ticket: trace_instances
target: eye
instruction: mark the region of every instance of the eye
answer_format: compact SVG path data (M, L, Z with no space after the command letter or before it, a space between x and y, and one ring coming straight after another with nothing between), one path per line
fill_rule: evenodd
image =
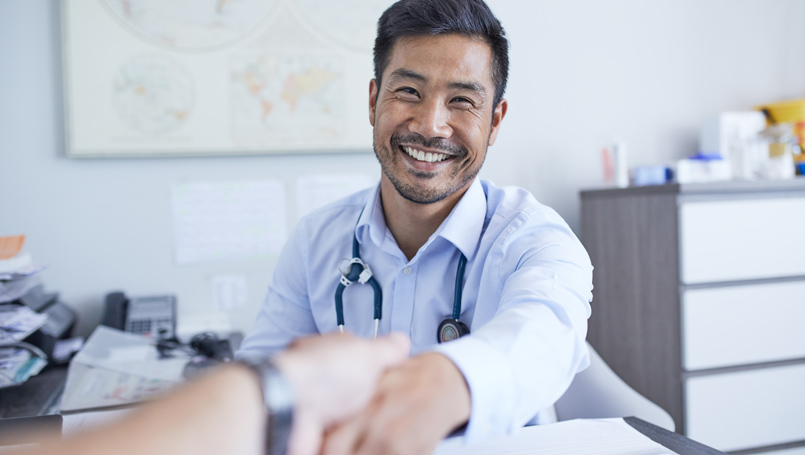
M474 103L469 99L465 97L462 97L458 96L460 97L455 97L451 99L451 103L458 104L461 106L466 107L470 107L474 106Z
M409 97L413 96L418 98L419 94L417 90L413 88L409 87L402 87L398 89L397 88L397 92L404 96Z

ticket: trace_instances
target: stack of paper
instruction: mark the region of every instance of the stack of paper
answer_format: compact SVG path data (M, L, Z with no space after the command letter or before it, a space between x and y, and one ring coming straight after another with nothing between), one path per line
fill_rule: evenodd
M0 347L4 344L14 343L22 341L41 327L48 320L46 315L37 313L28 307L17 305L0 305Z
M45 268L44 266L34 263L30 254L20 254L25 239L24 235L13 236L0 237L0 303L11 302L23 296L39 283L37 274Z
M0 388L16 385L23 383L30 377L39 373L48 362L44 359L33 355L27 350L14 347L0 347Z

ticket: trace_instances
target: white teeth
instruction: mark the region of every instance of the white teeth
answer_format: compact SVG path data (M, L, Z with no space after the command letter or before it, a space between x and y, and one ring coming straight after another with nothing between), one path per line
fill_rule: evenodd
M444 154L419 151L412 148L413 147L404 146L403 149L408 155L420 161L429 162L437 162L442 161L448 158L448 155Z

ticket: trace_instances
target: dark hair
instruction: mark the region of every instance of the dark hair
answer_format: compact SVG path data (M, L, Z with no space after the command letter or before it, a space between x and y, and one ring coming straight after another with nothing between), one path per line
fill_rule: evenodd
M379 20L374 50L374 64L375 78L379 84L383 73L389 62L391 51L399 38L413 36L448 34L452 33L481 38L490 46L492 54L492 80L495 86L494 107L502 99L507 82L509 61L508 56L508 43L502 26L483 0L399 0L385 11Z

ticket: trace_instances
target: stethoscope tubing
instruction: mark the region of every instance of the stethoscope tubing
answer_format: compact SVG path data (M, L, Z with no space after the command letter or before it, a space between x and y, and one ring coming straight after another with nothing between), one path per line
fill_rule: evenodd
M382 290L367 264L361 259L357 237L357 232L353 230L352 255L347 273L343 272L335 293L335 305L338 327L342 333L344 325L343 296L345 288L355 282L368 283L373 287L374 305L375 337L377 336L379 322L382 317ZM463 281L467 260L465 254L461 253L457 267L454 289L454 299L452 313L452 319L459 322L462 305ZM361 280L361 276L365 273L370 274L368 279Z

